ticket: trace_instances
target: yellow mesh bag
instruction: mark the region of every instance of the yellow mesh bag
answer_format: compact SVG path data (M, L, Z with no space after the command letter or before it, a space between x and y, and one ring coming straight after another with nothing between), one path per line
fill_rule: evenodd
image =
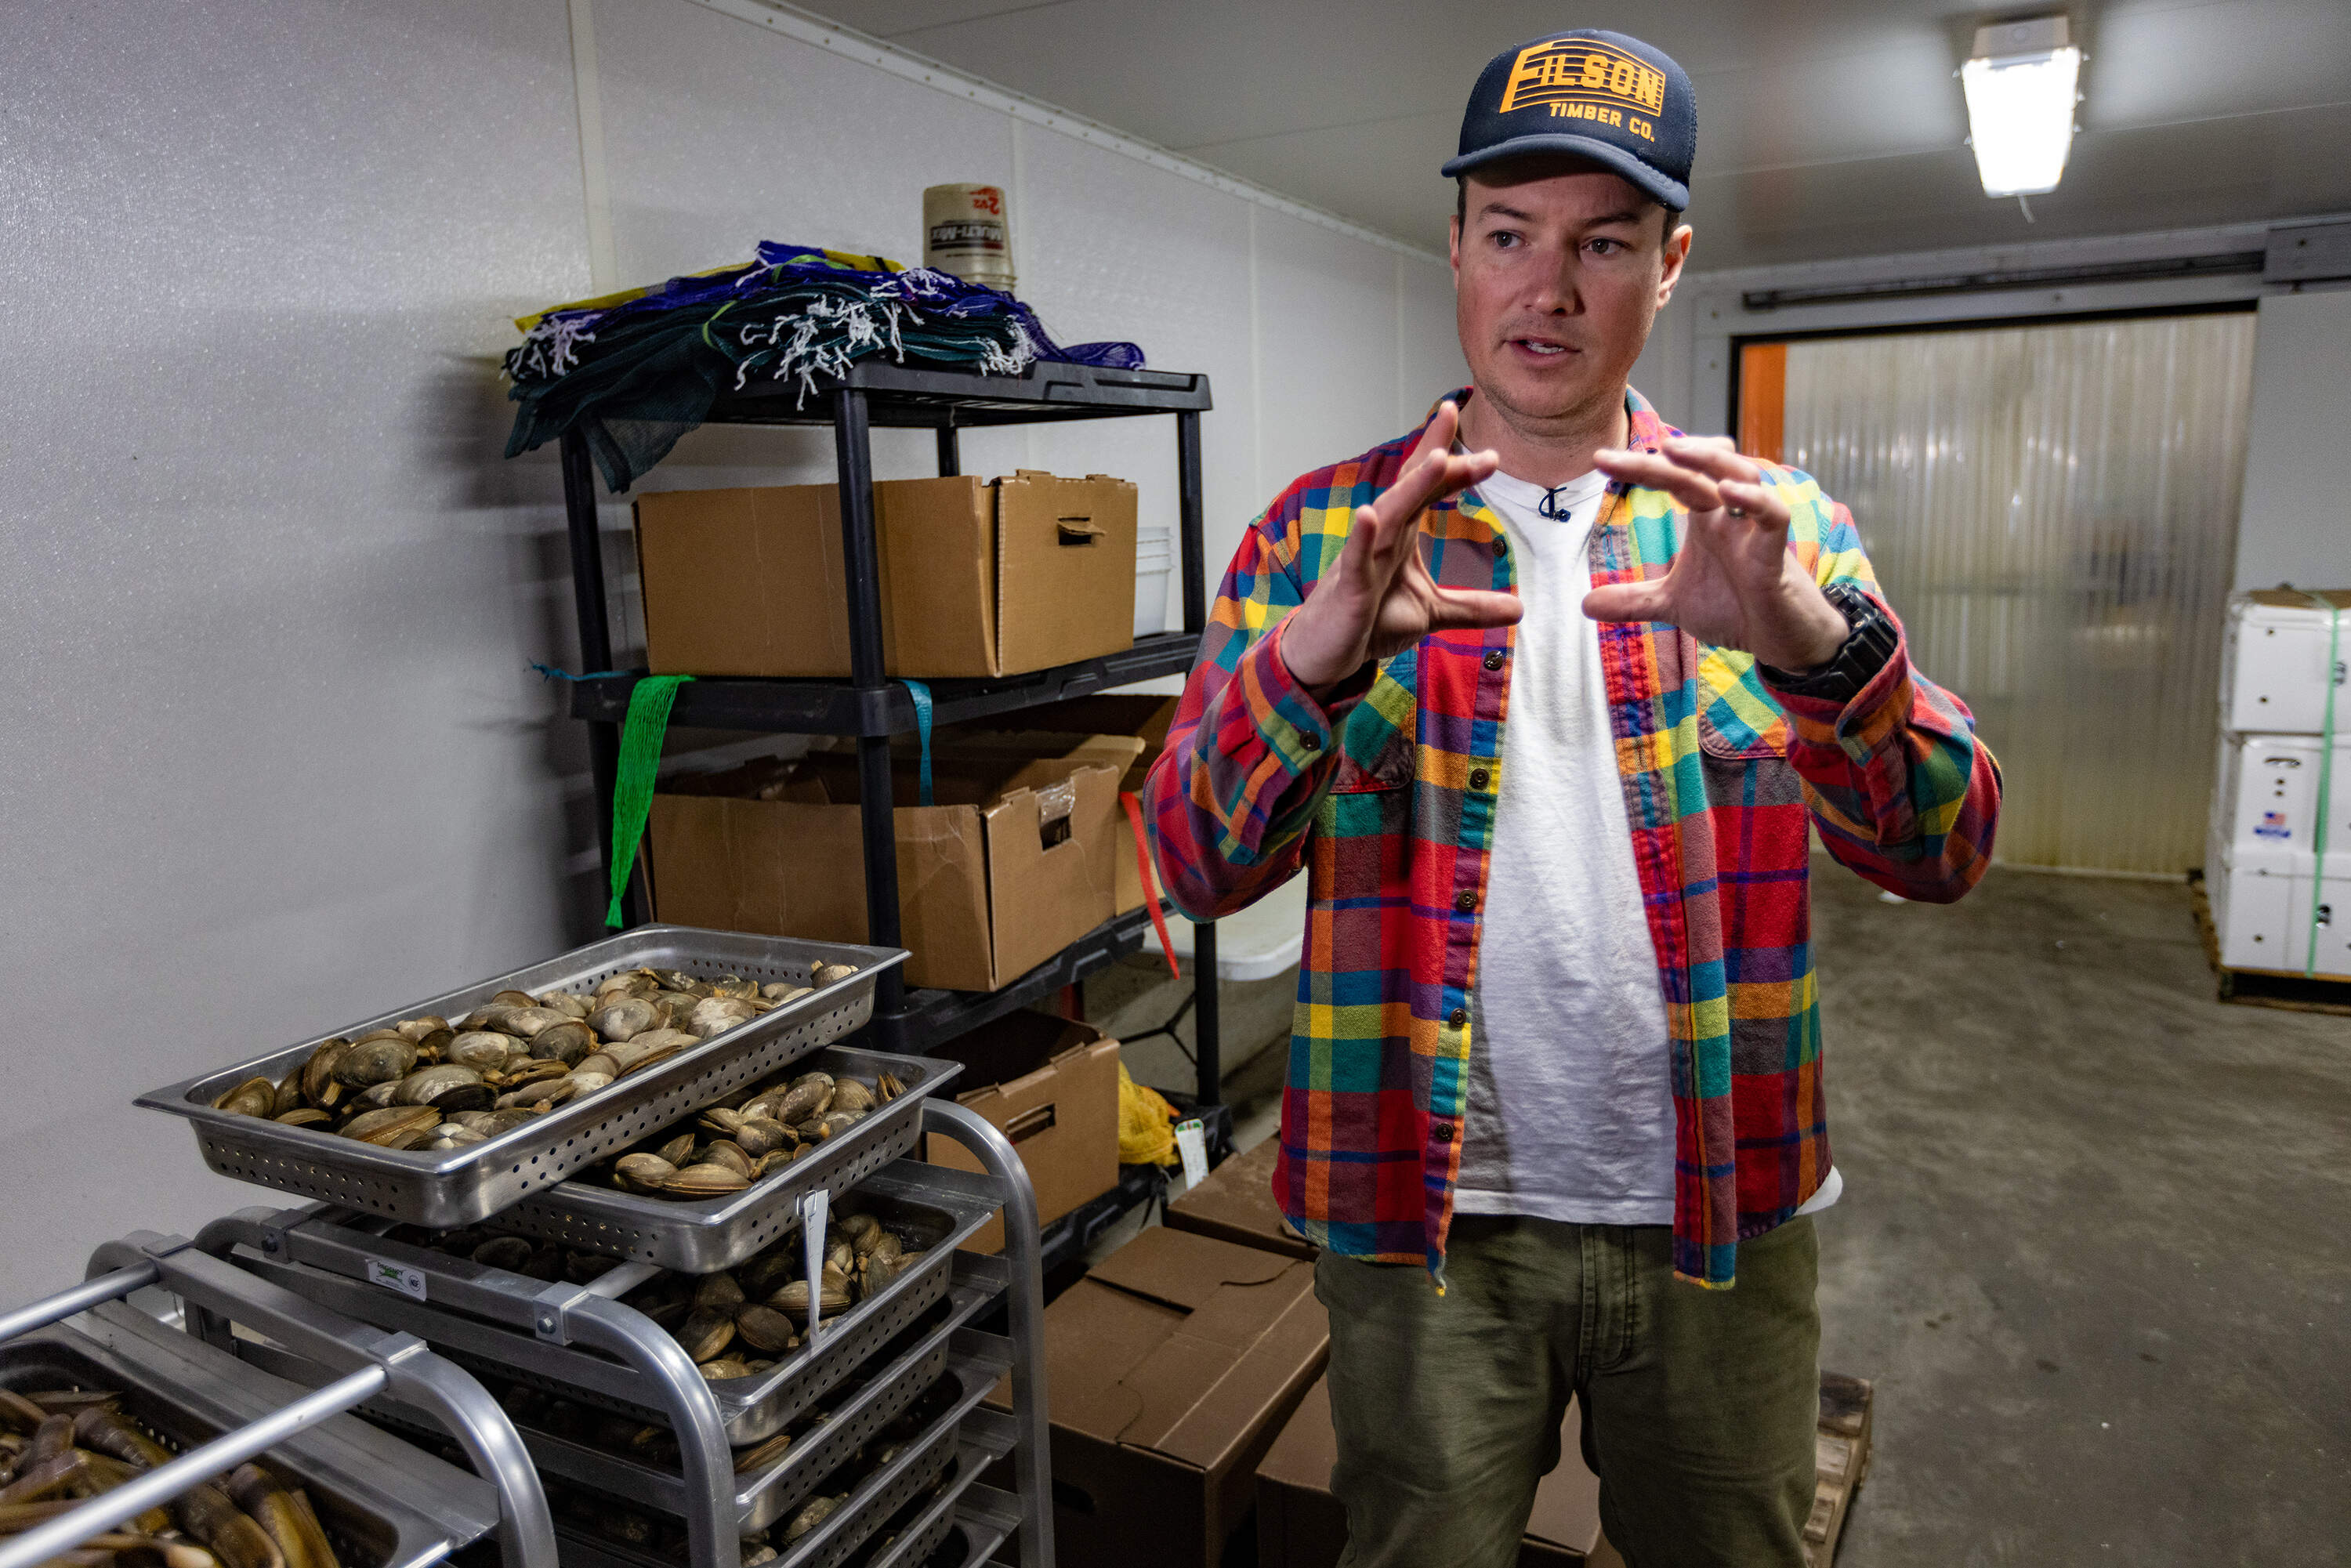
M1154 1089L1134 1083L1123 1062L1119 1071L1119 1113L1118 1157L1122 1164L1173 1165L1178 1160L1173 1133L1174 1107Z

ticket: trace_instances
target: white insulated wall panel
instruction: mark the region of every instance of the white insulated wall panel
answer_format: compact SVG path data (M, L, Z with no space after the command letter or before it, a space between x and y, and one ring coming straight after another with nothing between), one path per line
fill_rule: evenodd
M1397 421L1398 368L1395 270L1390 254L1270 209L1256 213L1260 396L1264 399L1258 469L1260 508L1302 473L1354 456L1409 428Z
M77 1280L91 1246L137 1227L184 1231L260 1194L205 1174L186 1130L128 1104L136 1092L559 949L590 934L564 789L585 747L528 663L576 659L553 463L501 458L510 413L494 376L516 312L589 287L563 0L164 6L120 3L0 8L10 109L0 120L0 267L10 279L4 408L10 476L0 494L0 622L14 668L0 727L4 973L18 999L104 994L104 1020L12 1049L0 1108L0 1163L18 1172L69 1173L70 1197L11 1203L3 1227L12 1295L22 1300Z
M1409 256L1396 257L1397 278L1398 395L1393 429L1401 434L1425 419L1437 400L1468 384L1469 372L1461 350L1455 313L1456 299L1450 267Z

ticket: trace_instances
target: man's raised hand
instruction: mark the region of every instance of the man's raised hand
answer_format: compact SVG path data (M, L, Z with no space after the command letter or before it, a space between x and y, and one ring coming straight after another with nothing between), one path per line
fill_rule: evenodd
M1848 633L1847 622L1788 549L1790 508L1752 463L1739 455L1726 438L1667 440L1658 453L1604 449L1594 455L1597 467L1614 477L1669 494L1687 510L1687 531L1670 570L1661 579L1595 588L1583 600L1584 612L1594 620L1661 622L1675 624L1704 643L1750 652L1768 664L1802 673L1834 659Z
M1282 632L1280 654L1294 678L1311 690L1327 689L1356 673L1367 661L1392 656L1434 632L1509 625L1520 619L1520 601L1507 592L1439 588L1430 576L1417 548L1419 516L1426 507L1491 476L1498 463L1492 451L1465 455L1452 451L1459 416L1454 403L1443 402L1395 483L1370 505L1358 507L1338 560L1290 616Z

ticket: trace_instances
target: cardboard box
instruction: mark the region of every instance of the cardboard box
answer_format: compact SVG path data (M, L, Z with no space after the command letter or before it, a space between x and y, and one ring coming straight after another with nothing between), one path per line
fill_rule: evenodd
M1166 1205L1165 1222L1167 1227L1311 1261L1319 1249L1291 1228L1279 1209L1270 1186L1279 1148L1278 1134L1225 1161L1199 1185Z
M1348 1538L1344 1511L1328 1487L1336 1450L1327 1379L1317 1378L1256 1469L1259 1568L1335 1568ZM1598 1481L1582 1462L1578 1413L1572 1402L1562 1428L1561 1463L1539 1485L1519 1557L1520 1568L1550 1568L1560 1564L1621 1565L1621 1560L1602 1537L1598 1511Z
M1039 1221L1048 1224L1113 1187L1118 1176L1119 1043L1086 1023L1021 1009L939 1048L937 1053L966 1064L957 1100L1003 1132L1020 1155L1035 1191ZM935 1134L928 1139L925 1158L931 1163L978 1172L980 1162L960 1145ZM996 1218L964 1244L966 1249L993 1254L1003 1247L1002 1221Z
M1046 1332L1057 1558L1062 1568L1217 1568L1228 1536L1244 1523L1254 1495L1257 1464L1324 1366L1328 1343L1326 1316L1311 1290L1311 1264L1179 1231L1152 1227L1103 1260L1047 1309ZM999 1385L994 1400L1008 1406L1007 1389Z
M1136 548L1136 492L1134 483L1100 475L1076 480L1027 469L993 482L972 476L884 482L874 486L884 668L893 677L989 677L1030 671L1131 648ZM764 677L846 677L851 672L843 553L837 486L803 486L657 493L638 498L635 514L650 668L655 673Z
M1132 737L1140 742L1119 785L1122 791L1140 794L1147 772L1163 750L1181 699L1172 695L1108 694L1071 699L1019 713L1018 734L990 727L1007 721L989 719L971 721L940 733L958 737L1008 738L1042 748L1051 744L1050 737L1061 737L1070 747ZM1113 909L1120 915L1144 906L1146 898L1144 862L1138 861L1131 825L1119 835L1124 849L1114 858ZM1150 896L1160 894L1155 868L1148 881Z
M893 768L900 913L907 984L967 990L995 990L1049 958L1111 917L1109 887L1102 868L1120 822L1114 760L950 757L935 759L935 805L920 807L916 769L911 763ZM674 778L653 798L645 842L656 918L692 925L845 942L868 940L855 758L848 753L815 753L793 763L768 758L720 773Z

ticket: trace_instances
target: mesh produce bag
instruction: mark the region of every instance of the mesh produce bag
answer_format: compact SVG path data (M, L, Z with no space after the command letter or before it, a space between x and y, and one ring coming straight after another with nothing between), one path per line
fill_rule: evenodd
M829 379L867 358L1015 376L1040 359L1118 369L1140 368L1143 352L1130 342L1056 345L1032 310L1007 293L883 259L763 241L754 264L672 279L657 287L556 308L519 321L525 340L505 358L517 413L506 454L511 458L579 426L610 489L625 490L705 419L716 398L763 381L792 383L798 408Z

